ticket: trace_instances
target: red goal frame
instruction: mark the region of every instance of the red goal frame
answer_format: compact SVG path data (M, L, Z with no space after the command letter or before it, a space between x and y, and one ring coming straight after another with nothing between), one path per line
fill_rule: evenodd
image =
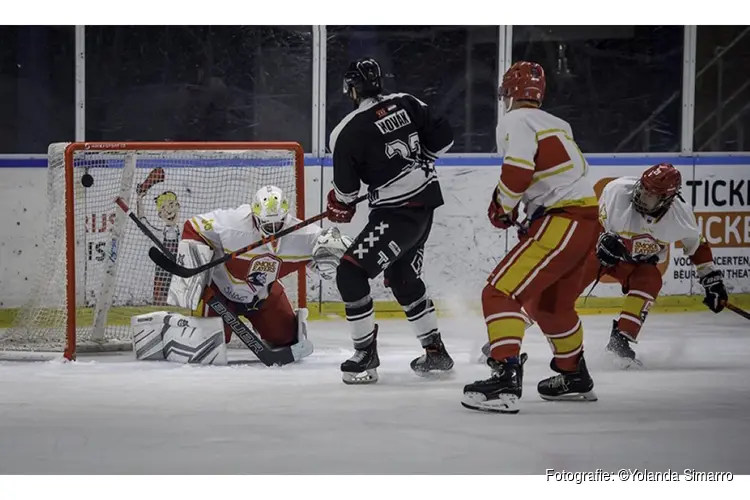
M76 330L76 298L75 231L74 155L78 151L92 150L113 151L183 151L187 150L200 151L223 150L282 150L295 152L295 163L296 217L304 221L305 215L304 165L304 151L301 145L295 142L74 142L67 145L64 152L65 206L66 217L65 222L66 244L66 285L67 305L66 344L63 356L69 360L74 360L76 356L77 335ZM302 308L306 307L306 276L304 266L297 271L298 307Z

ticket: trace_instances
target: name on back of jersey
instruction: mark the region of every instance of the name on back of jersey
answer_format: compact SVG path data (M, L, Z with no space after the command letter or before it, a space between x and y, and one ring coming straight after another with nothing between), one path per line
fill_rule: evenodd
M381 134L385 135L391 133L412 123L408 114L405 109L400 109L395 113L384 117L374 122ZM394 104L393 109L397 108Z

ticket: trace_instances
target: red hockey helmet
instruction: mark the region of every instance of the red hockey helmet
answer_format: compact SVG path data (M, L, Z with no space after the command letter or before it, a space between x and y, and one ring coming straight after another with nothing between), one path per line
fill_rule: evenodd
M523 100L537 102L540 106L544 97L546 86L546 80L543 68L538 63L523 61L518 61L511 66L506 72L503 77L502 83L499 89L499 99L505 102L507 112L515 101Z
M668 209L675 197L679 195L682 184L681 174L673 165L666 163L661 163L650 167L644 171L634 188L632 202L637 212L654 217L660 216Z

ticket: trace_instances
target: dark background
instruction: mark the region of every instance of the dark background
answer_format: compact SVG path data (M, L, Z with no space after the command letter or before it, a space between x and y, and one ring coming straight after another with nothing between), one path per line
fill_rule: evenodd
M86 26L86 140L140 140L293 140L312 150L312 26ZM544 108L570 122L584 153L675 152L680 150L683 38L683 26L513 26L513 60L528 59L542 63L549 79ZM453 153L489 153L495 150L498 26L327 26L327 134L352 107L341 92L342 73L350 59L368 55L378 58L386 75L386 91L412 93L449 117L457 135ZM48 143L74 140L75 88L74 26L0 26L0 153L45 153ZM750 26L702 26L698 28L694 150L699 151L741 151L750 149L750 78Z

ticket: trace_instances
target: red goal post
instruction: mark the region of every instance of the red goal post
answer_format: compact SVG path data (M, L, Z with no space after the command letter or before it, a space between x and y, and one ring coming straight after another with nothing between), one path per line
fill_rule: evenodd
M165 305L167 283L172 279L148 260L147 251L151 244L114 204L115 198L123 195L132 209L170 244L179 235L182 225L188 217L219 208L228 208L251 202L256 190L271 183L282 188L292 204L293 213L300 219L305 219L304 153L300 144L293 142L75 142L50 144L48 155L48 220L44 244L44 259L40 264L38 282L8 332L0 333L0 350L43 351L63 351L64 357L73 360L79 350L95 351L127 348L132 345L127 336L130 316ZM283 280L291 299L300 307L306 307L307 282L303 266L294 280Z

